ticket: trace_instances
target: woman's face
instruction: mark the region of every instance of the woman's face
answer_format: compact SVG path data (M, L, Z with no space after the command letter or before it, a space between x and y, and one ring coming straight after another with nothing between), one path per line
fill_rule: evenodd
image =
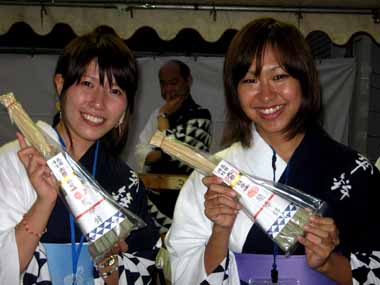
M263 137L282 136L287 127L298 111L300 107L302 99L302 93L300 84L298 80L290 76L281 66L276 58L274 51L271 47L266 47L263 57L261 74L255 76L256 61L254 59L245 77L241 79L238 85L238 94L241 106L246 115L254 122L257 130Z
M64 122L70 133L74 144L79 143L90 145L102 137L118 124L126 109L127 101L125 92L119 87L114 79L113 80L111 89L109 86L109 78L105 77L103 86L100 82L98 66L95 59L90 62L78 84L74 84L67 89L64 102L65 122Z

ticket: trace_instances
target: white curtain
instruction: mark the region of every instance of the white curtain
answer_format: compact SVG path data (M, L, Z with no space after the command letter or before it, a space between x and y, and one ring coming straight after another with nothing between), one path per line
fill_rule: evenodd
M53 115L56 113L55 108L56 97L52 82L54 69L57 56L53 55L38 55L0 54L0 94L12 91L34 120L44 120L51 123ZM355 60L346 58L334 59L324 60L317 63L320 74L323 91L323 99L325 110L325 126L330 135L342 143L347 143L350 104L354 88L355 76ZM224 124L224 114L225 110L222 77L223 57L175 57L189 64L192 71L193 79L192 94L196 102L206 107L211 111L213 120L213 137L212 152L220 149L220 141ZM140 78L136 106L130 129L128 143L123 153L123 157L133 169L135 165L133 154L134 147L137 141L138 135L152 111L163 103L160 93L158 77L158 71L161 65L173 57L146 57L138 59L140 74ZM11 124L4 108L0 107L0 145L15 138L15 129Z

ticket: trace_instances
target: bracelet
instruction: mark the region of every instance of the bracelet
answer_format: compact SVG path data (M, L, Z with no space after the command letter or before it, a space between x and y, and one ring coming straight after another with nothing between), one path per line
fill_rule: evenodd
M116 255L112 255L108 257L104 260L104 261L98 264L96 264L96 267L98 271L100 276L104 279L108 277L118 269L118 256ZM108 268L106 267L111 267L110 270L103 272L102 272L98 269Z
M112 265L116 264L117 260L117 255L112 255L108 257L104 260L104 261L96 265L97 268L101 269L112 266Z
M99 272L101 277L104 279L108 277L114 273L118 268L116 265L115 267L114 267L109 271L103 272Z
M43 234L47 232L47 231L46 227L42 232L38 232L32 229L28 221L29 214L24 214L23 218L20 223L15 227L22 225L24 226L26 232L35 236L39 238L40 239L43 235Z

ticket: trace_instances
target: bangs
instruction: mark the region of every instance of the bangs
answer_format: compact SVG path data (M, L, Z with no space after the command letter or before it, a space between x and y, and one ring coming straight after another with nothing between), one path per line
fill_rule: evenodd
M63 91L67 90L68 87L74 84L78 84L92 60L96 60L98 66L100 83L104 85L105 78L109 78L109 87L112 87L112 81L115 80L118 86L127 94L129 107L133 108L133 101L131 97L133 97L137 88L136 84L137 80L137 68L134 57L128 48L122 40L112 35L96 35L92 34L73 40L65 49L64 54L57 65L56 73L60 73L64 75L65 79ZM87 44L82 44L84 40Z

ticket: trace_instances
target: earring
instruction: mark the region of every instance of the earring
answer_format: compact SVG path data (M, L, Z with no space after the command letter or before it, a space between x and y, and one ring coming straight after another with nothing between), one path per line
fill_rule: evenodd
M60 101L58 101L55 103L55 107L57 111L61 111L61 106Z
M58 101L55 103L55 107L58 112L59 116L60 121L62 118L62 114L60 101Z
M122 134L122 127L123 126L119 125L118 130L119 138Z
M124 116L124 112L123 114L120 118L118 123L118 127L119 126L123 123L125 115Z
M120 118L117 125L114 127L118 128L118 131L120 137L122 133L122 125L124 120L125 114L124 112L123 114Z

